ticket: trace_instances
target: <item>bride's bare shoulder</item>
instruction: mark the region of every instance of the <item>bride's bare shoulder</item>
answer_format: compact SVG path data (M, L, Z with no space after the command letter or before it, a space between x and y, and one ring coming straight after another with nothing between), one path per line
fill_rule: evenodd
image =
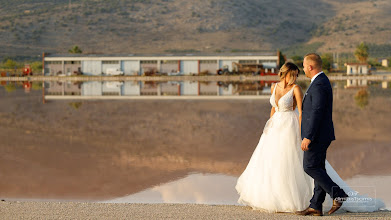
M298 84L294 84L294 90L298 92L302 92L302 89L300 85Z
M272 83L271 86L271 93L273 93L274 87L275 87L277 83Z

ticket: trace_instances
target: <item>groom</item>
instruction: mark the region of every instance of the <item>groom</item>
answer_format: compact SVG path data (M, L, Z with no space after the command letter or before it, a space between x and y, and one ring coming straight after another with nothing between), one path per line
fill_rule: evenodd
M328 214L332 214L340 208L344 200L349 196L335 183L334 183L327 173L325 167L326 153L331 141L335 140L332 118L332 111L333 97L332 88L328 78L322 71L322 61L319 55L314 53L305 55L303 64L305 75L311 79L311 83L303 98L302 111L301 135L302 141L301 147L304 152L303 167L305 172L314 179L315 186L314 190L314 194L310 202L310 206L306 209L296 213L300 215L314 215L319 216L323 215L322 205L327 192L333 199L333 205Z

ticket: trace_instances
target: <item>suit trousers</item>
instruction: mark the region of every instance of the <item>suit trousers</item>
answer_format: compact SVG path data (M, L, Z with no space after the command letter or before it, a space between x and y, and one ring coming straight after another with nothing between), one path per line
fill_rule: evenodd
M320 143L312 142L309 146L309 150L304 152L303 168L306 173L314 179L314 193L312 198L310 201L310 207L318 210L322 210L322 205L326 197L326 193L330 195L332 199L339 197L345 198L348 195L335 183L334 183L327 173L325 167L326 153L329 146L331 142L325 143Z

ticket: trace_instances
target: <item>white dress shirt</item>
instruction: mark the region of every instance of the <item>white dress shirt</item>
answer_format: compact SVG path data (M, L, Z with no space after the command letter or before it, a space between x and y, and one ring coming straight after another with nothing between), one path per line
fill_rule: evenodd
M323 73L323 71L322 71L318 73L313 77L311 79L311 83L314 81L316 77Z

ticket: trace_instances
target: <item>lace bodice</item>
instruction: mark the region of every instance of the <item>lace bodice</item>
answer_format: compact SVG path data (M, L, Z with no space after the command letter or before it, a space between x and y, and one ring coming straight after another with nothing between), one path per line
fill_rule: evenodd
M274 88L273 92L270 98L270 102L273 107L275 108L276 112L282 112L293 111L294 103L293 96L293 92L296 85L293 86L292 89L282 96L278 101L278 103L276 103L275 95L276 91L276 87L279 86L276 84Z

